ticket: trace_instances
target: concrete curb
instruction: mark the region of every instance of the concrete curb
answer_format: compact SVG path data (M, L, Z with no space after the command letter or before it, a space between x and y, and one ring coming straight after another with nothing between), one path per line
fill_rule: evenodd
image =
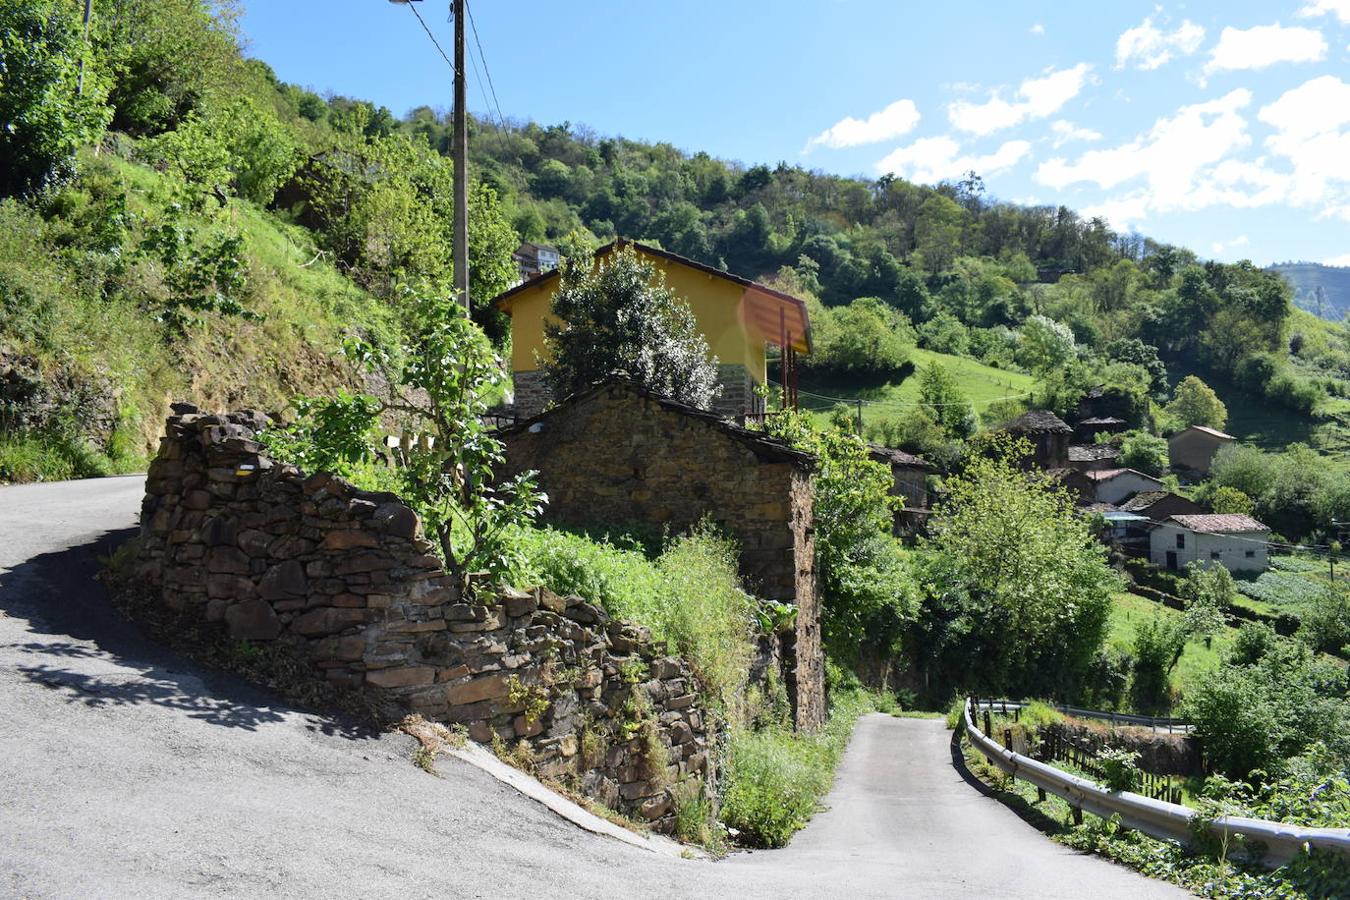
M679 859L687 859L691 854L697 858L707 858L703 852L660 835L640 835L591 813L573 801L555 792L533 777L505 763L482 745L469 741L460 749L446 748L443 752L483 771L502 783L544 806L568 822L593 833L607 836L647 851Z

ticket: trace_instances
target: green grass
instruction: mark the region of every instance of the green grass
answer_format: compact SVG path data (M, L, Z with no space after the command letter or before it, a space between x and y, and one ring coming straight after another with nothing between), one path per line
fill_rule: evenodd
M1126 593L1114 595L1108 635L1108 644L1121 651L1132 652L1135 633L1142 624L1159 615L1170 618L1181 617L1181 613L1146 598ZM1231 647L1236 632L1232 629L1225 629L1213 636L1209 644L1199 639L1188 641L1181 658L1170 676L1173 689L1183 695L1188 687L1212 675L1219 668L1222 655Z
M242 238L247 277L240 298L244 306L262 316L258 322L208 313L179 336L157 318L169 294L161 261L138 251L144 237L177 198L174 180L147 167L107 154L81 157L81 178L59 194L44 215L17 201L0 202L0 347L20 359L32 359L59 391L68 383L94 386L97 393L116 398L121 434L92 436L95 450L111 457L142 456L154 450L170 400L182 399L212 410L250 406L279 411L298 393L327 393L353 384L354 375L339 353L342 335L357 330L388 344L397 332L395 311L356 287L318 252L309 233L246 201L234 200L218 215L185 211L180 225L202 235L237 232ZM51 456L9 446L10 469L22 475L54 476ZM49 427L75 434L83 423L68 411ZM127 217L113 216L107 204L124 195ZM95 473L77 466L65 473L74 477Z
M1037 386L1037 379L1027 374L994 368L971 359L915 348L911 356L915 371L899 383L881 385L862 385L848 382L802 379L800 385L803 391L851 400L861 399L877 405L864 407L864 421L872 417L892 417L900 415L917 404L919 387L918 370L932 363L941 364L953 374L962 390L980 412L991 403L1008 397L1027 394ZM802 405L818 412L828 412L831 403L803 394Z

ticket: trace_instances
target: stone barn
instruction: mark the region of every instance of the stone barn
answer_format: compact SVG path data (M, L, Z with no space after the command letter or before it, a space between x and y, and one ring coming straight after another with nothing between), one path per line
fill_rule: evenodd
M740 544L740 573L752 593L796 605L798 612L787 658L787 682L798 728L814 729L824 718L823 662L816 581L812 481L815 459L779 440L654 393L619 376L570 397L548 411L498 432L506 447L506 472L538 471L540 488L548 494L545 522L573 527L646 525L667 528L675 534L710 518Z
M1066 423L1053 413L1045 410L1032 410L1003 425L1003 430L1014 435L1026 438L1033 446L1033 462L1036 467L1047 470L1069 467L1069 447L1073 430Z

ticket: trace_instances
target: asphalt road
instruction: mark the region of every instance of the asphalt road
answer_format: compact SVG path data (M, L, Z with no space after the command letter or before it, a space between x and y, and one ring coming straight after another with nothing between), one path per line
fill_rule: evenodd
M203 669L147 641L111 609L96 581L97 557L133 532L143 483L133 478L0 488L0 895L21 897L370 896L429 897L930 897L1141 898L1185 896L1174 888L1054 844L968 781L952 763L950 736L937 721L870 716L860 722L824 811L785 850L741 854L717 863L666 858L578 829L467 764L442 758L437 779L410 765L412 739L396 734L370 734L336 720L302 712L229 676Z

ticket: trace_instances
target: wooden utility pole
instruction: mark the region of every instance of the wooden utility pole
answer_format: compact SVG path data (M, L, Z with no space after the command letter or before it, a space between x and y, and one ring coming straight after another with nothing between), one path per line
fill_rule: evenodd
M468 155L467 150L466 68L465 41L466 0L452 0L454 24L454 97L452 133L453 189L454 216L453 221L453 268L454 288L458 299L464 306L467 315L471 310L469 291L467 194Z

